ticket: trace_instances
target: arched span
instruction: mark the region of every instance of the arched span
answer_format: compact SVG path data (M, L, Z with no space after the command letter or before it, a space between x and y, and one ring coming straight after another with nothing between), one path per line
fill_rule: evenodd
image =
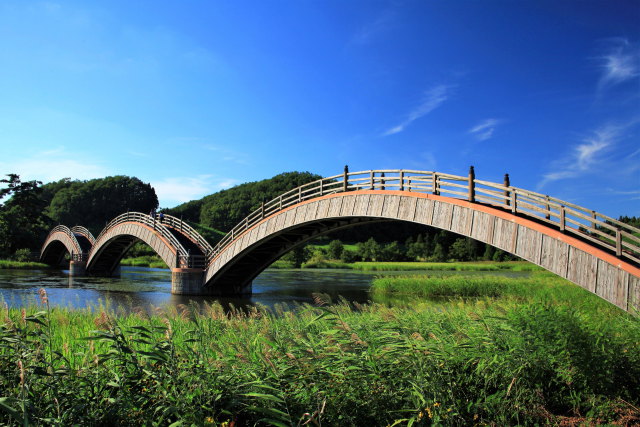
M432 226L476 239L521 257L577 284L625 310L640 309L640 269L607 251L538 221L487 205L439 195L406 191L359 190L330 194L299 202L265 217L235 236L218 251L211 260L206 271L205 284L223 294L228 286L240 290L273 261L289 249L319 234L367 221L400 220Z
M117 217L108 224L96 239L87 261L87 272L94 275L111 275L119 265L121 259L132 245L138 241L142 241L152 248L170 268L186 267L188 262L188 252L167 227L149 215L136 212L128 212Z
M44 263L51 265L60 265L66 254L77 258L81 258L85 252L75 235L69 228L63 225L58 225L51 230L44 243L41 249L40 260Z

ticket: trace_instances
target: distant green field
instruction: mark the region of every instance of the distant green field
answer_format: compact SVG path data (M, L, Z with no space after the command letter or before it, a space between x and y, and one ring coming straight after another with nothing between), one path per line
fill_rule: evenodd
M35 269L50 268L47 264L36 262L26 262L7 260L0 260L0 269Z

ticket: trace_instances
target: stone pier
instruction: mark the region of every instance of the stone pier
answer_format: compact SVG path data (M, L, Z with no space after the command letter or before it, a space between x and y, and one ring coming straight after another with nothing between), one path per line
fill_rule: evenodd
M233 286L225 287L220 287L204 286L204 270L193 268L172 268L172 284L171 293L178 295L209 295L214 296L231 295L235 296L244 295L250 295L252 292L252 282L241 289Z
M84 261L77 261L71 260L69 266L69 274L72 276L80 277L81 276L85 276L86 274L86 262Z

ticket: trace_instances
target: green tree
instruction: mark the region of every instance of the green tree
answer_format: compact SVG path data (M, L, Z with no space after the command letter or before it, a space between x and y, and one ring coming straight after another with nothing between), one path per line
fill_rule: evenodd
M394 241L385 245L381 250L379 256L378 261L402 261L404 258L404 253L399 243Z
M340 259L342 254L344 250L344 246L340 240L333 240L329 243L327 255L331 259L336 260Z
M372 237L365 242L357 244L357 253L363 261L378 261L381 255L382 249L379 243Z
M281 259L285 261L291 262L295 268L300 268L302 265L304 263L310 259L312 255L310 251L307 246L303 245L299 245L284 255Z
M18 174L8 174L6 179L0 180L1 184L6 184L5 188L0 189L0 200L9 197L0 206L0 237L4 236L3 241L8 243L0 244L0 249L4 256L14 253L17 249L26 248L33 250L39 249L50 225L45 210L46 203L42 197L41 181L21 181Z
M442 262L447 261L448 257L447 253L443 246L439 243L438 242L435 246L434 251L432 257L433 261L440 262Z

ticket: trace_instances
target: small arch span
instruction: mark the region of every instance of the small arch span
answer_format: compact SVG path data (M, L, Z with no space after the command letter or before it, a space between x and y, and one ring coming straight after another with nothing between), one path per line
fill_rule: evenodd
M640 229L588 209L545 195L511 186L507 174L502 184L476 179L473 167L466 177L430 171L402 170L377 170L350 172L346 167L344 173L314 181L291 190L260 206L232 229L218 244L213 247L192 228L177 218L165 215L162 224L156 217L134 212L121 215L110 222L95 240L88 254L87 271L94 274L111 274L128 248L137 240L142 240L155 250L172 270L172 292L183 294L211 294L218 295L251 293L251 281L272 262L288 251L319 235L364 223L387 221L407 221L446 230L481 241L523 258L571 281L627 311L640 310ZM60 243L64 240L63 231L58 231Z

